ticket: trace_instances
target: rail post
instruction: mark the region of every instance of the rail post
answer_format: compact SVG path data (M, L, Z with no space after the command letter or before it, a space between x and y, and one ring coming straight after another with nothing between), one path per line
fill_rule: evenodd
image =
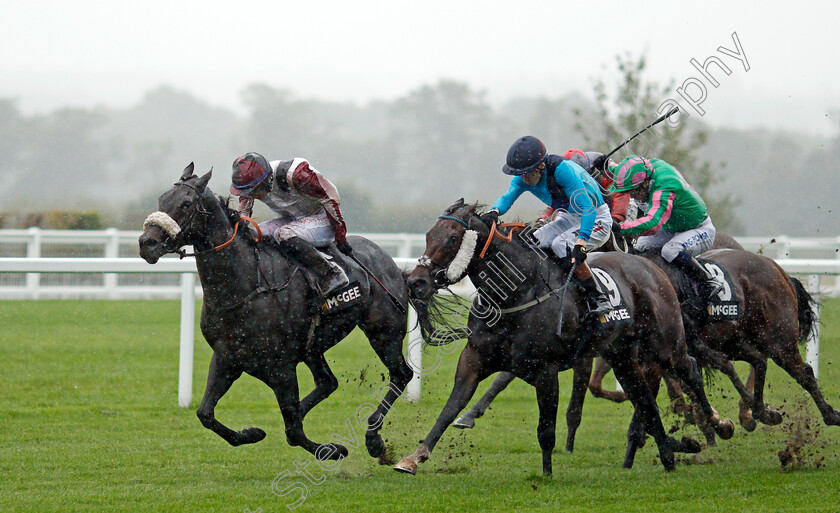
M192 399L193 366L194 350L195 299L195 273L181 273L181 309L180 338L178 404L183 408L189 407Z

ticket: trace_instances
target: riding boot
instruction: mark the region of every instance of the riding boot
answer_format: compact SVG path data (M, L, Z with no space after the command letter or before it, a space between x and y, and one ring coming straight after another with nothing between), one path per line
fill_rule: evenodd
M584 293L589 311L589 317L597 319L603 314L610 312L613 308L606 294L600 288L597 282L592 275L591 271L585 262L575 268L573 276L577 285Z
M698 291L700 296L705 302L710 303L714 297L718 295L723 288L723 284L708 273L699 261L686 251L681 251L672 262L678 267L691 279L698 285Z
M316 274L317 278L316 285L320 294L326 298L339 289L350 282L343 269L335 263L328 260L310 243L299 237L292 237L281 242L286 249L288 249L294 258Z

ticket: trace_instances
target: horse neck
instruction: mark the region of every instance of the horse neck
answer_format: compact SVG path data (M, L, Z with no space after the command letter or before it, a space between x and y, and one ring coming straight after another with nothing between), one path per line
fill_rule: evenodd
M513 241L509 243L498 239L492 241L487 252L483 258L476 256L469 269L469 275L472 282L482 294L494 300L501 308L522 303L532 290L544 288L544 284L542 279L545 263L536 253L530 254L532 250L524 247ZM478 247L484 247L482 242Z
M233 237L234 231L222 209L213 209L213 214L208 224L209 234L204 242L212 248L196 253L196 263L199 277L205 296L229 297L239 290L248 291L256 287L257 271L258 264L255 250L247 240L240 235ZM229 245L221 249L215 249L229 241L231 237L235 238Z

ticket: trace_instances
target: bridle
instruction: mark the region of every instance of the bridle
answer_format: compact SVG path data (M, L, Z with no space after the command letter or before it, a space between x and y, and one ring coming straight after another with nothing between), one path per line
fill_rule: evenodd
M445 265L435 261L425 254L419 258L418 264L427 268L432 276L432 280L437 290L458 282L467 274L467 270L475 255L475 244L478 232L471 229L468 222L460 218L448 215L442 215L438 218L454 221L464 226L466 230L461 239L461 244L457 253L449 263ZM488 237L478 257L483 260L493 239L498 238L508 243L512 241L513 232L518 229L525 229L526 223L492 223ZM513 227L507 235L502 235L497 228ZM451 273L452 264L456 262L458 266L463 268ZM469 259L464 261L468 255ZM470 236L471 231L474 235Z
M255 241L258 242L262 239L262 232L257 222L249 217L241 216L234 226L234 232L230 239L223 243L206 250L197 250L191 253L187 253L182 247L186 245L183 241L185 230L181 230L173 237L167 229L163 230L167 237L162 241L162 245L166 253L177 253L181 259L188 257L194 257L201 254L219 251L226 248L232 244L237 235L240 223L243 219L253 224L256 230L257 234ZM193 204L194 206L187 215L186 219L182 224L185 226L191 227L197 215L208 217L213 213L209 210L207 210L203 203L203 198L201 192L194 186L183 180L173 184L176 186L181 186L189 188L196 193L197 200ZM179 224L173 220L172 220L177 226Z

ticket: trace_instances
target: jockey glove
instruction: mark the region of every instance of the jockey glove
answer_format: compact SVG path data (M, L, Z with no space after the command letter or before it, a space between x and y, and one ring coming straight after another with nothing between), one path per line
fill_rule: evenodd
M572 251L572 256L576 264L579 265L583 263L586 259L586 253L583 245L576 244Z
M337 245L338 250L345 255L349 256L353 253L353 249L347 241L344 241L338 244Z
M618 235L622 234L621 233L620 223L619 223L614 220L611 226L611 230L614 234Z
M495 210L490 210L479 217L486 225L497 224L499 216L499 212Z
M607 159L605 155L601 155L597 157L596 157L592 163L592 168L602 171L605 171Z

